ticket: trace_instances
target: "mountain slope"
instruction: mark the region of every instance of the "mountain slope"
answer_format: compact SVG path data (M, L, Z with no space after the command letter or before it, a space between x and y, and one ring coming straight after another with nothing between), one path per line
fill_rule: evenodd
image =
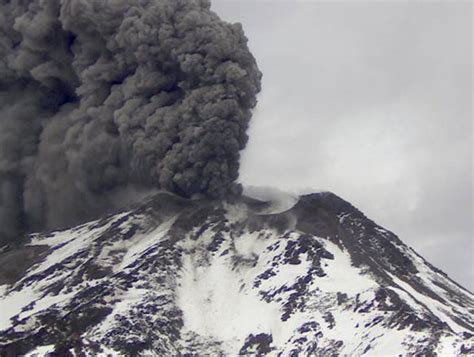
M65 231L34 235L30 243L23 248L11 249L0 254L2 266L10 262L20 267L9 275L0 276L0 309L0 348L4 356L49 352L55 349L61 356L70 351L83 352L87 355L229 355L245 354L294 356L312 354L324 356L350 355L365 356L431 355L448 356L473 353L474 313L474 295L458 285L400 241L395 235L372 222L353 206L330 192L303 196L285 207L277 202L263 202L244 197L233 203L204 200L189 201L162 192L140 207Z

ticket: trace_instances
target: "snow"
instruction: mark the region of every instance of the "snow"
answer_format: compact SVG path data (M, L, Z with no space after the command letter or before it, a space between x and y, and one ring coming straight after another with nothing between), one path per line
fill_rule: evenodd
M360 323L360 316L352 311L338 311L331 307L331 313L334 319L335 327L331 329L324 320L323 312L319 311L312 312L312 318L316 320L320 325L322 333L326 340L339 340L344 341L344 352L355 351L360 343L360 339L359 334L364 331L354 329L355 324Z
M453 304L449 295L447 295L446 291L434 283L436 281L461 295L465 296L469 300L473 301L474 295L470 292L464 289L462 289L449 279L440 274L435 273L427 264L426 261L410 248L405 250L418 270L417 277L422 280L424 284L439 295L444 298L446 304L453 306L457 309L462 311L463 315L467 315L470 314L469 310L457 304ZM471 303L471 306L474 310L474 304Z
M439 356L456 356L461 354L459 352L460 348L459 343L459 339L455 336L449 335L445 335L441 336L438 344L435 350L433 351Z
M54 352L54 345L48 345L44 346L41 346L29 352L24 356L26 357L42 357L46 355L48 353Z
M283 286L290 287L302 276L306 275L311 265L304 254L300 255L301 263L297 265L286 265L274 269L275 275L262 281L258 289L253 287L254 279L270 266L273 258L281 252L283 245L277 250L266 249L278 240L278 235L271 231L264 231L259 234L246 233L234 239L235 255L246 258L258 258L256 264L251 266L243 264L235 266L232 254L224 255L217 254L203 265L202 250L196 245L207 245L207 233L203 234L198 242L194 242L194 247L187 242L181 244L193 254L183 255L183 266L178 280L177 297L177 305L182 310L185 329L212 340L222 341L226 355L236 356L249 334L255 335L261 333L272 334L273 345L282 348L294 335L297 329L308 320L306 315L295 314L285 321L280 320L283 313L280 302L266 302L261 299L260 291L275 291ZM221 250L229 248L225 244L232 240L228 236ZM289 292L279 294L279 299L284 299Z
M0 331L7 329L11 326L11 318L17 315L21 319L31 316L38 312L42 311L60 303L66 301L76 294L76 292L72 292L67 294L49 295L44 295L41 291L43 287L51 283L51 281L43 280L24 287L22 290L17 291L13 290L8 293L0 297L0 311L3 311L0 315ZM33 303L32 309L25 310L25 308ZM56 276L56 280L61 278Z
M10 319L21 312L22 309L29 304L34 300L35 293L31 287L27 287L22 290L18 292L19 291L12 292L9 294L0 298L0 311L3 311L0 315L0 331L4 330L10 327L11 323Z
M98 354L97 356L100 357L119 357L124 355L114 350L104 346L101 346L103 352Z
M195 254L184 255L183 266L178 280L177 299L178 307L182 310L185 329L213 341L222 341L226 355L237 355L245 340L249 334L267 333L272 335L273 345L278 351L291 350L292 342L298 335L297 329L310 320L318 322L323 336L318 345L330 347L338 340L345 342L340 353L344 355L361 355L367 350L366 356L397 355L408 351L407 341L412 341L412 345L419 345L426 335L408 330L400 330L384 327L382 322L366 327L375 320L387 318L376 307L362 314L350 308L338 307L335 301L337 293L345 293L351 301L357 300L362 304L367 304L375 298L375 293L379 286L370 275L366 274L363 269L353 266L349 254L337 245L327 240L315 237L335 259L322 259L322 266L327 276L314 278L306 295L306 305L308 310L294 311L286 321L281 320L283 304L293 292L279 290L282 286L291 287L299 277L306 275L312 264L304 254L300 254L301 263L296 265L284 265L278 264L271 269L276 274L260 281L259 288L253 288L252 283L257 276L275 262L275 257L282 253L283 244L275 250L266 249L279 240L277 233L267 230L259 233L244 233L233 240L236 254L248 258L259 257L254 267L234 266L229 255L216 255L203 262L198 245L208 242L207 234L203 234L193 247L188 243L183 245ZM258 292L278 292L271 302L262 301ZM408 289L403 285L403 289L394 288L403 300L410 299L410 295L404 290ZM335 327L325 320L325 315L329 311L333 316ZM411 299L410 303L414 304L418 310L422 309L415 299ZM297 238L298 233L290 233L288 240ZM226 237L226 243L232 239Z
M96 228L91 229L96 222L92 222L82 226L81 229L74 229L57 232L52 237L43 237L35 239L29 245L48 245L55 248L52 253L47 256L45 261L40 264L32 273L33 275L46 270L56 264L60 263L70 256L79 252L90 248L91 242L97 238L115 222L125 216L130 212L126 212L117 215L106 224Z
M438 301L426 295L422 294L415 290L412 286L405 282L388 272L386 273L392 278L394 283L400 287L400 289L395 287L391 288L393 290L399 293L399 295L404 296L406 301L413 307L419 310L421 304L429 311L443 322L447 323L453 332L458 333L466 332L470 332L469 330L457 324L448 314L446 310L446 306ZM404 290L405 294L402 294ZM409 298L406 298L408 294Z
M217 259L209 267L197 266L193 263L193 256L184 256L183 266L177 292L177 299L178 305L183 312L184 323L186 328L200 335L223 341L229 355L237 355L247 336L251 333L271 333L273 325L278 325L280 313L277 305L273 306L262 301L251 291L240 292L243 277L230 269L231 264L225 256Z
M38 312L45 310L51 307L69 299L74 296L76 292L72 292L68 294L51 295L49 296L47 295L35 301L33 309L20 313L19 318L22 319L33 315Z
M377 326L371 328L371 336L377 336L375 340L371 343L367 338L366 343L371 346L365 356L369 357L392 356L399 356L402 352L406 352L406 349L403 347L405 339L410 335L410 330L404 330L388 329L381 327Z
M46 287L63 278L67 271L63 269L57 274L48 276L48 278L36 281L20 290L19 291L13 290L8 293L4 290L0 297L0 327L0 331L6 329L11 326L11 318L17 315L21 318L28 317L40 311L67 300L75 294L75 291L68 294L59 294L55 296L44 296L42 290ZM102 226L91 229L97 222L93 222L80 226L79 228L56 232L52 236L44 237L35 237L29 245L48 245L54 248L44 261L34 266L28 273L28 275L38 274L57 264L62 262L69 257L85 249L90 249L91 242L98 237L116 221L128 213L123 213L118 215ZM31 310L21 311L34 302L34 306Z
M187 242L184 246L195 254L184 255L183 265L178 283L177 298L178 307L182 310L185 328L211 340L223 341L226 355L237 355L245 340L249 334L267 333L272 335L274 346L279 350L284 349L297 334L297 329L309 321L317 321L322 325L326 324L322 313L312 309L308 312L294 311L286 321L281 320L283 302L287 300L293 291L279 291L282 286L289 288L301 277L306 275L311 267L306 253L300 255L301 264L278 264L271 269L275 275L261 281L258 289L252 287L253 280L275 261L275 257L281 254L286 244L282 244L275 250L266 249L279 240L279 235L269 230L255 234L245 233L234 239L235 253L246 258L259 257L255 267L245 269L241 266L234 267L228 255L221 256L217 254L203 266L198 247L192 248ZM337 292L344 292L349 296L359 295L361 299L371 300L378 285L359 269L351 265L350 256L336 245L328 241L315 237L335 256L334 260L323 260L324 270L329 276L315 279L310 288L314 291L321 291L334 297ZM354 326L362 321L360 315L351 311L334 312L337 326ZM354 341L354 329L350 328L341 329L324 327L326 336L335 340ZM262 301L258 292L279 292L271 302ZM206 244L206 234L202 234L200 242L194 244ZM288 236L288 240L297 238L299 233L293 233ZM374 316L366 316L367 321L373 320Z
M246 233L234 239L234 244L236 251L236 253L244 257L249 259L259 254L265 249L268 244L268 240L264 238L258 236L254 234L250 234Z
M302 259L302 263L298 265L285 265L282 267L275 270L276 275L272 276L267 279L262 281L260 286L262 290L270 291L271 290L276 290L282 286L286 286L288 287L294 284L298 278L305 275L311 266L311 263L306 259ZM301 259L306 256L306 254L300 256Z
M375 227L374 229L383 235L386 234L390 233L387 230L380 227Z
M326 250L333 254L334 259L327 259L323 260L323 268L327 276L323 277L319 277L312 282L316 287L325 292L332 292L334 293L341 292L345 293L349 296L354 296L367 291L371 291L378 287L374 280L363 272L362 270L352 265L350 256L337 245L327 240L319 239L320 243L324 246Z
M377 317L381 318L380 311L376 310L371 310L363 314L356 312L351 309L338 308L336 303L330 302L329 306L319 305L316 309L306 316L306 321L314 320L319 323L324 339L319 343L331 345L335 341L344 341L340 355L345 356L357 356L362 355L366 348L370 345L370 350L364 355L377 357L380 356L396 356L403 351L403 342L410 332L409 330L396 330L383 327L381 323L372 326L368 329L364 328L364 324L372 322ZM330 312L334 320L334 326L332 329L324 318L324 314ZM361 301L369 301L371 298L362 298Z
M191 257L185 256L177 293L178 307L182 310L185 328L207 338L222 341L226 355L233 356L238 355L239 351L249 334L265 333L272 335L273 345L280 349L294 335L297 329L306 322L308 317L302 314L295 314L285 322L281 320L282 311L280 304L274 302L268 303L261 300L256 290L247 288L250 274L246 274L230 268L231 264L223 257L217 258L209 267L196 266ZM275 281L287 283L297 279L297 275L290 276L284 269L282 274L272 277L271 285L276 286ZM302 268L293 267L293 273L297 270L301 272ZM268 280L263 283L268 285Z
M148 290L144 289L134 288L130 288L121 295L115 296L119 301L115 305L112 312L108 315L105 320L100 323L94 330L94 335L101 335L106 333L113 327L117 317L120 316L126 316L133 308L133 306L138 305L144 299L146 294L147 294Z
M346 218L350 217L351 214L349 213L344 213L342 214L341 214L338 216L339 222L340 223L342 224L345 220Z
M120 248L128 249L119 266L113 268L115 272L119 271L125 268L132 263L138 258L147 250L152 247L160 243L175 221L176 217L174 217L160 224L155 230L144 235L140 235L136 236L131 240L126 242L123 241L119 242Z

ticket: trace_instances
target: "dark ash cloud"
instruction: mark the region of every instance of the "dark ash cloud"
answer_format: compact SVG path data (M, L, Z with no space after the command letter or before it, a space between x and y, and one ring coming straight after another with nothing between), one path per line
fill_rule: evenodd
M247 48L247 40L240 25L224 23L210 9L209 0L130 0L116 1L86 0L16 1L0 0L0 241L11 240L26 231L66 227L106 212L123 203L140 190L165 189L186 197L202 194L213 197L220 197L241 191L238 183L239 153L247 143L246 131L260 86L261 74L252 55Z

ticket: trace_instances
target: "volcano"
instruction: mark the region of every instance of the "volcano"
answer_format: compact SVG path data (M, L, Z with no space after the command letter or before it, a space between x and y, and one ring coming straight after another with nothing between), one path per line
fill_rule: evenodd
M133 208L67 230L34 234L21 246L4 247L0 255L2 270L0 278L0 348L2 356L34 355L79 356L234 356L238 355L267 356L450 356L474 354L474 296L424 259L394 234L373 222L351 204L332 193L322 192L293 198L289 196L267 201L242 196L232 202L208 199L189 200L167 193L159 193Z

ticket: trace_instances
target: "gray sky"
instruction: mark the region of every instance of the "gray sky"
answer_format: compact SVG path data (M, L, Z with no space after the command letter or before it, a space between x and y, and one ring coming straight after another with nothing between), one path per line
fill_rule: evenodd
M240 181L247 185L265 185L296 192L330 190L348 200L381 225L391 230L428 260L467 288L474 289L473 241L472 80L472 6L469 2L461 3L388 3L284 1L239 1L213 0L213 9L228 22L241 22L249 39L249 44L263 73L263 89L251 124L249 145L243 154Z

